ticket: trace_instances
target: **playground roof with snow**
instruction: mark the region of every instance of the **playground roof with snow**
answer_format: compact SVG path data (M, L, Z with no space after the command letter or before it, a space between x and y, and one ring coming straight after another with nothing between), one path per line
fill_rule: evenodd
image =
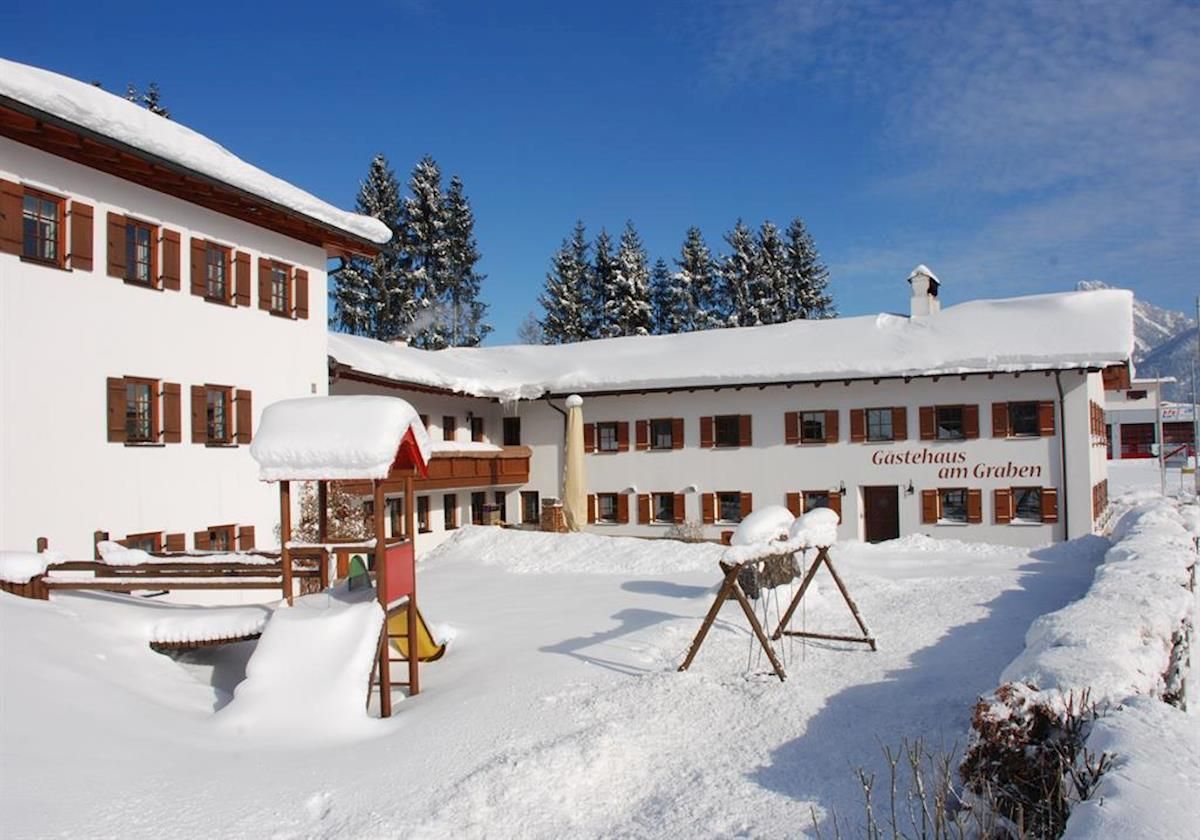
M355 371L399 382L500 399L535 399L542 395L742 384L1105 367L1129 361L1133 351L1132 292L1106 289L966 302L921 319L892 314L820 320L799 320L781 324L658 336L626 337L559 345L518 345L431 351L336 333L329 334L329 355L338 364Z

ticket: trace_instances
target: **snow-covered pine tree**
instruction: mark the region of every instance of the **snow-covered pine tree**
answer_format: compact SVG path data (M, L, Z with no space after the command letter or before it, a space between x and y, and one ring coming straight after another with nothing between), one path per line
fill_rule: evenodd
M584 325L587 338L605 338L620 334L609 320L608 302L612 297L616 288L617 263L612 251L612 242L606 230L602 228L593 245L593 259L590 270L585 278L584 311Z
M157 83L152 81L144 93L141 98L142 104L151 112L170 120L170 111L161 103L161 94Z
M493 328L485 321L487 306L478 299L484 277L474 269L480 257L474 233L474 216L459 176L453 175L444 198L445 222L444 233L446 240L445 252L444 303L449 312L449 346L477 346Z
M606 309L609 334L622 336L633 335L649 335L653 327L653 318L650 300L648 256L632 221L628 221L621 236L616 257L616 270L613 280L612 292L606 297Z
M588 316L586 308L590 283L589 247L583 222L577 221L572 236L564 241L552 258L551 272L547 273L544 292L539 298L544 314L540 324L539 343L554 344L582 341L589 337L587 330Z
M692 319L691 294L684 277L680 273L672 274L664 260L660 258L655 261L651 271L650 284L655 334L671 334L689 331Z
M679 269L676 282L687 288L691 314L685 319L687 326L677 331L712 329L727 325L727 313L723 311L718 290L716 265L698 227L693 226L688 230L676 264Z
M784 266L784 243L777 226L769 220L765 220L758 231L756 244L757 268L758 308L760 323L767 324L779 323L789 320L793 295Z
M789 283L794 291L794 308L789 318L831 318L837 316L832 297L828 291L829 272L826 266L822 263L814 242L802 219L796 217L790 224L787 232L785 254L785 270L789 277Z
M137 104L141 104L141 96L134 84L128 83L124 97L128 101Z
M736 223L734 229L724 237L731 251L721 258L719 270L721 285L722 310L726 315L726 325L731 326L754 326L762 323L758 306L760 297L757 247L754 235L740 218Z
M446 217L439 167L431 156L426 155L414 167L408 185L410 194L403 203L404 250L408 258L407 283L416 307L416 316L410 328L410 344L426 349L441 349L449 345L449 317L443 305L447 243L445 232Z

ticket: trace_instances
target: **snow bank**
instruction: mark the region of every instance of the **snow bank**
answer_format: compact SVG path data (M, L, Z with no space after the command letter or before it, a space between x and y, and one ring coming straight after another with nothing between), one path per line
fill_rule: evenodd
M340 210L291 184L243 161L210 139L174 120L165 119L131 102L96 87L53 72L0 58L0 94L21 102L73 124L214 179L342 231L378 244L387 243L391 234L387 226L377 219Z
M19 551L0 551L0 580L10 583L22 584L28 583L32 578L45 573L47 565L64 561L67 557L56 551L35 552Z
M892 314L823 320L800 320L769 326L725 329L664 336L625 337L551 346L518 345L429 351L336 333L328 334L329 354L338 362L359 371L396 380L500 399L535 399L546 393L758 382L774 382L1094 367L1127 361L1133 349L1132 293L1121 290L1096 290L963 303L918 320ZM797 353L796 347L838 347L838 353Z
M370 479L387 477L401 447L410 441L421 461L427 464L432 452L430 439L414 408L407 401L394 397L371 395L309 397L284 400L269 405L264 411L249 454L258 462L260 479L265 481L319 479Z

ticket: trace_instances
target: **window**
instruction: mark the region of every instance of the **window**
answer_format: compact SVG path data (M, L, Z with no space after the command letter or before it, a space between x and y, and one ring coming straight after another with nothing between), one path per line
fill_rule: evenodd
M618 452L619 446L618 425L615 421L596 424L597 442L597 450L604 452Z
M224 247L210 242L205 244L205 296L209 299L225 302L229 299L228 271L229 267L229 251Z
M866 425L867 441L889 441L894 439L893 418L893 412L891 408L871 408L866 410Z
M56 197L31 191L26 189L23 199L23 257L59 265L62 261L62 240L63 200Z
M658 523L669 523L673 522L675 517L674 502L674 495L669 493L654 493L652 496L652 506L651 521Z
M418 531L421 533L426 533L430 532L429 517L429 496L418 496L416 500L416 515Z
M801 412L800 420L801 441L805 443L824 443L826 439L826 411L821 411Z
M717 494L717 511L718 521L735 523L741 521L741 492L723 492Z
M1013 499L1013 519L1017 521L1036 522L1042 522L1042 491L1040 487L1021 487L1012 489Z
M740 415L723 415L714 417L714 442L717 447L738 447L741 441L740 430Z
M457 499L455 494L445 494L443 498L443 516L444 520L443 524L445 530L454 530L457 526Z
M507 504L506 493L503 491L495 491L493 494L493 502L497 509L499 517L499 521L503 523L507 522Z
M157 413L156 382L148 380L136 380L126 379L125 384L125 441L131 443L147 443L157 441Z
M521 522L524 524L540 524L540 506L539 495L537 491L521 491L520 495L521 509Z
M1126 393L1126 400L1141 400L1147 398L1147 390L1128 390Z
M803 495L804 512L808 512L815 509L832 507L829 491L805 491Z
M597 494L597 511L596 518L597 522L616 523L618 520L618 507L617 494L611 493Z
M964 412L962 406L937 406L935 410L936 422L936 440L960 440L965 438Z
M476 525L480 525L484 524L484 509L486 502L486 492L472 492L470 502L471 523Z
M156 276L156 228L148 224L127 218L125 229L125 278L127 282L150 286L154 284Z
M387 517L390 527L390 533L393 538L404 536L404 500L401 496L400 498L386 499L386 511Z
M673 421L668 419L653 419L649 421L649 443L651 449L660 450L668 450L674 448Z
M270 304L269 311L273 314L290 314L290 270L288 266L273 262L270 271Z
M450 441L455 440L457 428L457 424L456 417L452 416L443 416L442 421L442 428L443 440Z
M219 444L226 444L232 441L232 428L230 420L232 397L232 388L205 386L205 395L206 443Z
M482 417L472 417L470 421L471 439L474 442L483 442L484 438L484 421Z
M211 526L207 531L207 545L202 549L217 552L230 552L235 550L235 526L231 525Z
M961 523L965 524L968 520L967 507L967 490L962 488L939 489L940 516L939 522Z
M503 420L503 446L517 446L521 445L521 422L519 417L505 417Z
M128 535L125 539L119 542L127 548L140 550L148 552L160 552L162 549L162 532L153 532L151 533L141 533Z
M1040 433L1038 403L1034 402L1016 402L1008 404L1009 414L1010 434L1014 436L1038 436Z

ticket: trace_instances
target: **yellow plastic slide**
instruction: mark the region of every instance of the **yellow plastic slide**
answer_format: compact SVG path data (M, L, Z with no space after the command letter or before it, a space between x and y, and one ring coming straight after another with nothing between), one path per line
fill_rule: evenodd
M426 662L435 661L441 658L445 651L446 645L436 643L418 607L416 614L417 636L417 652L420 661ZM406 659L408 658L407 617L408 605L399 608L388 620L388 632L392 646Z

